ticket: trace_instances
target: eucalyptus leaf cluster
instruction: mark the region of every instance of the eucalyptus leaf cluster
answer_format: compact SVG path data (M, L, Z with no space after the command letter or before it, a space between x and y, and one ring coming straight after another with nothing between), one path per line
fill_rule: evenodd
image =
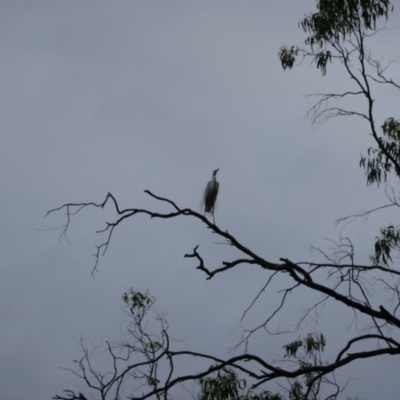
M387 19L390 12L394 10L389 0L319 0L317 3L317 12L307 15L303 20L299 22L299 26L309 35L305 40L305 44L309 49L296 46L287 47L285 46L281 47L278 56L281 62L283 69L291 69L294 65L299 54L304 58L311 56L318 69L325 75L327 71L327 64L337 57L336 53L337 47L349 39L362 33L365 35L367 31L375 31L378 19L383 17Z

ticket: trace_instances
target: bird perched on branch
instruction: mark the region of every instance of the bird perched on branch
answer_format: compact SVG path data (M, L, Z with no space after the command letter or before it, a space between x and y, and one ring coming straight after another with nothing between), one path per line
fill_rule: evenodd
M212 214L213 218L214 226L215 224L214 211L217 197L219 188L219 183L216 179L216 175L219 169L219 168L215 170L214 170L212 175L212 179L208 182L205 189L203 198L204 208L204 216L207 212L208 213Z

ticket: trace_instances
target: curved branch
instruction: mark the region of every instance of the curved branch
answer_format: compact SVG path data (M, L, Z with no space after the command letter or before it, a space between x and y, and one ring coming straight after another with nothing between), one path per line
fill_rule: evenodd
M395 326L400 327L400 320L388 312L387 313L380 311L380 312L373 309L357 302L343 295L338 293L331 289L323 285L310 281L300 279L297 275L293 274L292 276L294 280L301 284L319 292L325 294L334 299L344 304L353 309L360 311L365 314L376 318L385 320ZM291 264L294 264L286 259L281 259L281 260Z
M87 206L93 206L103 208L110 198L113 202L118 213L122 216L113 223L107 223L107 227L99 232L109 232L105 242L97 246L96 263L92 273L96 270L99 258L100 250L104 247L103 255L110 242L113 231L122 221L138 214L144 214L148 215L152 218L159 218L166 219L178 217L179 215L194 217L200 220L208 226L213 232L226 240L229 244L248 256L250 259L239 259L229 262L224 262L221 268L211 271L205 267L204 262L197 251L198 246L194 249L193 254L187 254L184 256L196 258L200 261L200 265L196 268L206 273L209 280L216 274L235 267L242 264L253 264L258 265L263 269L275 272L278 271L289 274L295 282L299 284L326 295L342 303L351 308L359 311L374 318L382 319L390 323L395 326L400 327L400 320L391 314L375 310L351 298L347 297L324 285L314 282L310 274L298 264L284 258L279 259L284 264L277 264L269 262L256 254L243 245L233 236L226 231L222 231L218 226L213 224L206 218L202 215L188 208L184 209L179 208L173 201L156 195L147 190L146 193L159 201L165 202L171 205L175 211L170 213L161 213L150 211L146 209L137 209L133 208L120 210L118 203L112 194L108 193L104 202L99 204L93 203L66 204L47 213L67 208L67 223L65 229L67 229L70 223L70 216L75 214ZM70 212L70 207L79 207L75 213ZM379 269L383 271L382 267L373 267ZM389 273L394 273L391 269Z
M195 268L198 269L206 273L207 277L207 280L209 280L215 275L219 273L223 272L236 266L242 264L254 264L258 265L260 263L256 261L249 259L239 259L232 262L223 262L224 267L216 269L212 271L211 271L205 267L204 262L202 258L197 251L198 247L197 245L194 249L192 254L185 254L184 257L187 258L197 258L201 264Z

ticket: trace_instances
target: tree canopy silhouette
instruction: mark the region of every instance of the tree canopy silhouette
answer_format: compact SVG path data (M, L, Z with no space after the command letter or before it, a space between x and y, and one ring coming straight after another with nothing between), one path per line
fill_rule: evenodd
M206 264L197 245L184 256L196 260L198 270L209 280L232 269L251 264L265 271L266 283L262 290L268 290L277 277L284 277L285 286L280 292L279 305L254 330L245 332L241 343L248 341L255 330L266 327L271 320L286 307L287 295L302 290L318 294L321 298L308 309L303 318L329 301L345 310L350 310L362 326L353 332L354 336L327 362L320 357L327 343L324 334L312 332L284 346L280 363L273 363L247 351L224 359L190 350L174 352L168 332L168 325L165 315L155 310L153 296L133 289L124 294L123 300L131 322L126 334L118 347L123 353L118 353L115 346L107 342L106 347L112 361L110 371L103 373L96 371L89 362L93 350L82 340L83 357L76 361L78 369L73 371L102 399L123 398L121 389L128 380L143 391L140 395L128 394L130 399L171 398L173 388L186 382L197 382L198 392L193 395L201 400L226 399L278 400L284 398L282 394L272 393L267 385L273 381L288 381L286 396L291 400L320 399L322 385L330 386L326 398L334 399L345 388L337 383L333 374L337 370L356 361L391 355L400 355L399 331L400 283L400 272L393 263L393 255L400 250L400 227L392 224L381 229L377 236L369 264L356 264L355 251L351 239L340 237L331 255L321 251L322 261L298 261L282 257L279 263L273 262L249 248L232 234L192 209L180 207L177 202L157 195L147 190L147 195L170 208L169 212L161 212L156 209L121 208L116 198L109 192L102 202L67 203L48 212L66 211L67 220L61 235L65 235L75 216L90 207L103 208L110 203L118 216L100 232L106 233L106 239L98 245L93 273L98 269L100 259L110 245L114 232L123 221L143 214L155 219L193 218L207 227L218 237L238 251L240 256L223 262L221 266L213 269ZM386 208L400 206L398 192L388 182L390 174L400 179L400 122L392 116L379 123L375 120L373 87L383 85L396 89L400 88L386 73L393 60L383 61L374 58L367 45L369 38L383 30L393 8L388 0L318 0L316 12L308 15L299 23L307 36L303 47L296 46L282 47L278 53L283 69L292 69L298 61L310 58L323 75L329 75L329 63L339 63L351 79L351 88L345 92L321 94L307 115L314 125L322 124L331 118L345 116L359 118L367 123L367 132L375 143L360 157L360 166L365 169L367 184L385 184L388 203L378 208L339 219L338 223L348 222ZM175 365L190 358L209 361L209 367L198 372L175 373ZM340 106L340 100L358 98L365 100L364 111ZM56 395L54 399L88 399L86 395L67 390L64 395ZM386 290L385 300L375 298L370 289L374 285ZM150 321L157 321L157 327L149 328Z

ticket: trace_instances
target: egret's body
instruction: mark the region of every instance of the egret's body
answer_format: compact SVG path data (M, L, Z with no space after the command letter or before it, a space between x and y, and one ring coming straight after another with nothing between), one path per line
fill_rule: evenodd
M219 168L213 171L212 179L207 183L207 184L205 189L203 198L204 206L204 214L208 213L212 214L213 218L214 226L215 224L214 211L217 197L219 188L219 183L216 179L216 175L219 169Z

